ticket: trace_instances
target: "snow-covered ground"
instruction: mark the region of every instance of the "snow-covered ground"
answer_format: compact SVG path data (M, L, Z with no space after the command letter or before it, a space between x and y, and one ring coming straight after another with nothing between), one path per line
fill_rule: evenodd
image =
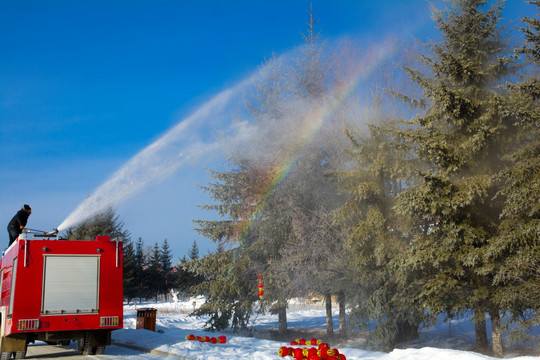
M188 315L203 302L202 297L178 302L147 303L124 305L124 329L113 332L113 342L194 359L216 360L237 359L255 359L260 360L283 359L277 354L280 346L290 346L289 342L269 340L264 338L264 334L268 334L268 330L277 328L277 316L268 314L254 314L254 323L250 331L240 335L228 332L214 333L203 331L205 320ZM438 360L443 359L466 360L495 359L490 357L469 351L474 345L474 327L467 318L447 323L438 324L433 328L421 331L420 338L408 344L406 349L397 349L389 353L363 350L357 347L362 339L353 339L345 343L330 343L331 347L335 347L350 360L413 360ZM289 329L302 328L323 333L326 325L325 310L322 306L306 305L299 301L291 304L287 314ZM156 332L136 328L136 310L149 307L157 309ZM223 334L228 338L225 344L204 343L186 340L186 336L191 335L216 337ZM539 360L540 356L518 356L515 350L510 350L505 358L514 358L522 360ZM535 334L540 335L540 329L535 329ZM335 313L335 324L339 323Z

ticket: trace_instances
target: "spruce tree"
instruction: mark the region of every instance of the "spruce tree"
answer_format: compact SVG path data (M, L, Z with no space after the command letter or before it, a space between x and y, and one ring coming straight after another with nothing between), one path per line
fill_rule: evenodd
M191 260L195 260L199 258L199 249L196 240L194 240L191 248L189 252L189 256Z
M253 268L253 263L242 253L249 244L253 241L254 233L244 231L253 223L257 224L257 218L263 215L255 211L258 200L262 197L263 187L258 177L246 175L258 173L250 168L246 161L235 163L231 161L235 166L232 170L224 171L210 171L211 177L217 181L202 187L214 201L214 205L204 205L200 208L217 212L223 218L219 220L194 220L198 227L196 229L201 235L214 241L218 244L218 248L215 252L198 259L194 259L186 264L185 270L196 275L197 281L195 291L206 296L206 303L196 311L196 316L208 315L207 328L214 330L222 330L230 325L237 329L246 327L254 304L257 300L256 291L256 274ZM234 244L238 247L233 251L225 251L224 247L228 244Z
M135 260L135 250L132 242L130 238L124 239L122 247L123 249L123 275L124 295L127 299L129 304L131 299L137 296L138 291L137 270Z
M286 179L273 185L272 193L265 196L266 217L257 223L258 240L251 246L252 257L262 264L269 263L266 268L269 284L268 290L277 302L271 309L279 315L280 331L285 331L286 308L287 298L308 295L313 292L328 295L341 293L345 287L343 263L338 260L342 257L342 238L336 227L331 225L331 215L340 202L336 186L328 176L334 165L332 155L337 149L335 135L322 126L314 136L306 141L281 144L279 149L273 149L274 161L266 172L272 178L276 177L275 171L281 171L289 159L295 159L291 166L294 170L287 173ZM281 119L270 119L286 124L291 121L296 124L313 121L311 112L332 101L329 94L335 87L332 64L329 58L325 56L325 45L315 28L314 12L310 8L308 27L304 37L305 42L288 75L290 79L284 95L288 97L287 104L305 108L299 111L290 107ZM333 335L331 311L327 311L327 334ZM324 121L331 123L336 119L330 113ZM266 249L266 258L257 255L261 249ZM305 135L298 132L297 139ZM271 121L263 118L257 121Z
M156 241L149 255L148 262L148 266L145 272L145 292L147 296L152 297L157 301L158 295L164 293L165 283L165 279L162 267L162 257L159 245L160 244Z
M499 226L499 234L490 245L485 255L486 262L485 271L494 276L493 282L497 287L496 298L504 309L508 309L518 325L512 334L512 339L522 339L526 334L525 330L531 326L540 324L540 111L540 81L538 74L540 63L540 20L536 18L524 17L525 26L522 30L525 36L525 43L516 53L525 56L525 72L523 80L514 82L509 85L510 94L503 99L510 115L514 118L517 135L514 149L505 158L510 161L510 166L501 171L497 179L503 183L497 197L504 200L503 210L501 215L503 220ZM531 2L540 12L540 0Z
M195 273L200 280L194 287L195 293L205 295L206 299L205 303L195 311L194 315L207 317L206 328L211 331L223 330L231 326L234 331L247 328L255 299L256 287L256 275L251 269L250 260L237 249L224 251L221 244L215 252L199 259L193 260L186 265L188 271Z
M397 342L417 337L421 310L410 302L402 301L406 298L395 279L405 277L410 272L393 273L389 266L391 260L408 246L410 239L403 233L399 219L394 209L397 197L402 192L408 172L406 168L406 152L394 146L390 130L396 125L384 115L378 112L367 126L368 130L366 134L361 134L350 129L346 130L352 146L347 151L347 168L334 174L343 193L347 194L347 200L340 209L337 218L347 236L345 243L344 259L349 271L348 277L353 291L348 292L353 302L351 320L354 324L366 329L373 320L376 324L370 335L368 340L371 345L386 350L392 350ZM392 299L401 299L398 303Z
M336 188L326 177L330 164L329 148L320 133L315 139L282 142L282 131L292 132L298 135L296 139L303 139L302 129L313 121L311 109L319 109L329 99L324 97L333 87L329 76L329 63L323 57L323 48L314 29L315 22L311 11L306 42L294 65L288 68L280 58L273 57L262 68L252 97L248 99L247 109L251 117L250 122L259 129L268 134L255 151L261 156L238 152L230 154L230 169L225 171L212 171L211 176L216 181L202 188L214 199L214 204L202 208L217 212L223 219L212 221L196 221L200 234L214 241L237 244L238 256L228 258L235 262L247 255L250 261L244 262L252 267L247 274L265 273L265 295L261 305L265 309L271 305L270 310L278 315L279 330L283 332L287 330L286 317L287 300L292 296L306 295L311 291L336 294L340 291L334 270L339 267L326 266L339 263L340 253L332 250L339 248L339 237L337 233L321 232L314 234L310 232L311 226L327 216L336 206L335 198ZM307 282L291 281L308 277L312 280ZM318 255L315 251L328 254L325 258ZM289 165L296 171L285 172ZM308 269L319 270L310 274ZM255 282L256 278L246 279Z
M139 301L142 301L142 299L145 295L145 285L146 281L145 279L147 264L147 260L144 253L144 242L141 237L139 237L136 244L135 249L134 261L135 273L135 277L137 284L137 289L136 296L139 297Z
M432 274L422 284L418 300L434 314L445 312L451 314L474 310L477 323L477 345L480 349L488 344L481 332L485 312L489 312L492 322L493 345L496 355L503 356L499 323L501 308L493 298L494 292L493 279L482 271L485 249L497 234L502 203L494 198L499 186L492 178L508 164L502 159L508 145L507 138L513 136L511 121L506 115L499 99L499 88L512 70L514 60L506 47L500 24L502 4L498 2L488 8L486 0L462 0L453 2L449 10L436 12L434 17L443 37L440 43L432 43L428 48L432 51L422 56L432 76L410 68L406 69L411 77L423 90L425 97L415 103L426 104L426 111L408 121L408 127L399 133L403 142L421 163L418 173L419 181L401 193L397 206L400 213L421 223L427 220L432 222L428 232L417 239L401 256L402 266L425 270Z
M170 289L175 287L175 277L173 276L172 257L172 252L168 244L167 238L166 237L161 245L160 253L160 257L161 267L164 279L163 290L167 298Z

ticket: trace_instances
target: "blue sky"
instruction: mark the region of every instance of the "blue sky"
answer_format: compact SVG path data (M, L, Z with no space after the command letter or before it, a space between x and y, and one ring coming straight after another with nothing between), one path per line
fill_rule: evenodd
M426 0L349 0L302 0L190 1L138 0L122 1L0 0L0 216L6 224L23 203L29 203L34 210L27 227L48 231L56 227L88 196L121 166L213 96L250 75L273 53L282 54L302 44L311 3L323 38L336 39L346 36L359 43L376 41L391 35L404 40L415 38L425 41L437 36ZM195 206L210 201L196 185L209 182L205 167L216 168L217 162L180 168L177 173L116 206L121 219L134 238L142 237L148 246L167 238L177 258L183 257L196 239L202 253L216 246L194 233L192 219L210 217ZM533 17L532 7L519 0L509 0L503 17L517 24L517 19L526 14Z

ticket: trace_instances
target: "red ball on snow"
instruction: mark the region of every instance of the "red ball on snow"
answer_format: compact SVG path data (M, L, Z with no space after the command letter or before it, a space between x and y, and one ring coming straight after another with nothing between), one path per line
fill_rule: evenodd
M332 349L331 349L325 344L326 345L320 348L319 349L320 355L322 359L327 360L329 356L333 356L334 354Z
M323 348L329 348L328 344L322 342L318 345L318 349L321 350Z
M278 351L278 355L282 357L285 357L289 355L289 351L287 347L286 346L282 346Z
M297 348L293 350L295 351L294 352L293 357L298 360L304 359L304 356L302 348Z
M308 359L314 356L314 355L318 357L318 352L316 348L313 347L308 350Z
M222 335L217 337L218 342L222 344L226 343L226 336Z

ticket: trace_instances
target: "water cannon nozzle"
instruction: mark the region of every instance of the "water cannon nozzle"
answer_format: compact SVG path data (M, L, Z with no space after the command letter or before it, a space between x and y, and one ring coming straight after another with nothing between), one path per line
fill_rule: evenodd
M47 236L52 236L57 235L59 231L57 230L59 229L52 229L54 230L46 233L44 234Z

